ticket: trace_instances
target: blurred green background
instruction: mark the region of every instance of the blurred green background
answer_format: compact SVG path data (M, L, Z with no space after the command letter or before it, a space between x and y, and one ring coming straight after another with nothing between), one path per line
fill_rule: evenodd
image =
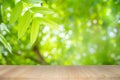
M120 9L120 0L0 0L0 64L3 65L107 65L120 64ZM31 25L34 23L32 22L36 22L40 23L39 28L36 28L37 24L32 26L33 28L31 30ZM36 17L38 18L40 19L36 19Z

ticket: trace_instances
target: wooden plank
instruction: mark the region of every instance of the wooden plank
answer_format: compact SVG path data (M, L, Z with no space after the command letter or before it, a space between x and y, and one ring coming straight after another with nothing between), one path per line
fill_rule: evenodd
M120 66L0 66L0 80L120 80Z

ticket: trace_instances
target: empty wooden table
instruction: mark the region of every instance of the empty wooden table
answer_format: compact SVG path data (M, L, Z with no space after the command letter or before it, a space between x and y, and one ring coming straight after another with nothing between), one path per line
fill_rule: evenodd
M120 80L120 66L0 66L0 80Z

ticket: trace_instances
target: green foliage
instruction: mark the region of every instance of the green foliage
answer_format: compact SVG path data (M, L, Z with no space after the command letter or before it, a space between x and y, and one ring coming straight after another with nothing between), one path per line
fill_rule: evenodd
M30 43L32 44L36 41L39 31L40 23L38 19L39 18L34 18L34 20L33 20L30 32Z
M10 45L4 37L0 34L0 42L4 43L3 44L9 51L11 54L11 46Z
M10 24L15 23L20 16L22 12L23 6L22 2L18 2L14 8L13 8L10 18Z
M0 42L4 45L6 49L8 49L9 52L12 53L12 49L10 45L5 38L1 33L2 30L8 32L9 32L9 31L4 23L1 23L0 26Z
M17 65L24 64L32 64L34 65L39 64L62 65L88 65L92 64L92 65L115 64L120 64L120 42L119 44L120 38L120 0L91 0L87 1L83 0L18 0L0 0L0 23L2 26L0 32L0 64L19 64ZM10 44L12 47L12 52L11 49ZM10 52L14 54L9 54ZM18 33L18 38L17 36Z
M53 14L54 12L50 9L43 7L33 7L29 10L31 10L35 13L46 14Z
M20 19L18 25L18 38L20 38L24 35L28 28L32 20L32 14L28 11L26 11L22 17Z
M18 38L20 39L26 32L27 31L31 24L32 21L33 25L32 23L32 29L30 33L30 42L32 45L35 41L37 37L39 29L38 23L39 21L39 26L41 22L41 24L47 24L53 26L53 25L56 26L53 24L57 24L56 23L51 21L51 20L43 19L47 16L45 16L46 15L49 14L54 14L54 11L51 11L53 10L46 7L41 7L40 5L37 7L33 6L35 5L29 6L28 3L41 3L41 2L40 0L36 1L32 0L26 0L28 1L22 0L25 2L19 1L12 10L9 22L11 24L15 24L16 20L18 24L17 23L18 31ZM36 14L38 18L39 17L40 17L39 20L38 22L35 22L37 20L33 18L36 18ZM24 4L27 3L27 5L24 5L25 7L24 9L23 5ZM26 7L27 11L24 11L24 10ZM39 15L44 15L43 17Z
M45 0L21 0L27 3L33 3L31 4L36 3L40 3L44 1Z

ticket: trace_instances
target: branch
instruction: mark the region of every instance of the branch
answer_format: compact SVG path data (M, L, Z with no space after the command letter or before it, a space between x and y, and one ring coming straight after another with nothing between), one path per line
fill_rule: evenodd
M38 56L39 62L41 62L43 64L48 64L45 60L41 54L37 45L36 44L33 48L34 53Z

